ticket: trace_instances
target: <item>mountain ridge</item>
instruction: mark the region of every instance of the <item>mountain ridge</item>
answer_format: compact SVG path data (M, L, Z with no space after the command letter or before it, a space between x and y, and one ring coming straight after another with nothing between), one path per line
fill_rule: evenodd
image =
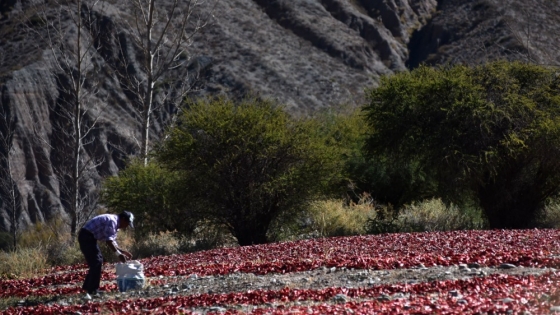
M239 99L251 93L276 100L294 115L309 115L325 109L335 109L343 106L358 107L364 103L364 89L374 87L381 76L412 68L422 63L433 65L464 63L477 64L496 59L527 60L545 64L560 64L560 54L555 43L549 43L559 29L560 13L548 0L533 0L529 3L518 0L482 0L465 3L458 0L397 0L377 1L355 0L234 0L214 2L213 23L197 36L188 48L188 67L172 71L169 76L189 80L191 75L196 76L190 98L221 95ZM33 2L8 0L0 5L0 108L16 118L11 161L15 167L13 175L22 204L22 226L40 222L65 214L61 201L64 197L60 180L56 173L63 163L57 129L56 111L61 96L53 73L55 68L46 51L37 45L41 40L26 36L25 29L19 22ZM107 11L96 13L105 35L99 38L103 48L93 57L106 74L101 79L101 88L91 101L97 104L93 111L101 114L97 127L87 140L92 142L86 148L86 156L99 162L89 174L83 187L84 193L94 198L102 178L116 174L125 164L126 157L139 153L140 126L137 111L132 104L131 97L121 86L115 73L119 71L113 60L118 55L114 38L130 42L118 23L124 18L126 11L120 2L110 1ZM152 130L154 141L158 139L177 109L167 105L156 113ZM0 231L11 229L5 202L0 202ZM524 27L533 23L534 15L541 19L534 38Z

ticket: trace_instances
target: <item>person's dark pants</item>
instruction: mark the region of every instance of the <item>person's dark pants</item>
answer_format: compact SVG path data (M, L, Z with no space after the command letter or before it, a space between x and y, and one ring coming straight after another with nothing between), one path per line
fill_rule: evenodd
M82 252L86 260L89 267L89 270L82 287L82 289L86 290L88 293L92 293L99 289L101 277L103 258L97 242L94 236L91 232L87 230L82 228L78 235L78 241Z

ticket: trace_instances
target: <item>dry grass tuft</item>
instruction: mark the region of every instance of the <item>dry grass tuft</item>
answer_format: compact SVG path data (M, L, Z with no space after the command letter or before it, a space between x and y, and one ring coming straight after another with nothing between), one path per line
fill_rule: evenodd
M84 260L77 243L72 243L70 236L68 227L62 219L55 219L45 223L37 223L29 229L21 233L18 237L18 246L16 250L4 252L0 252L0 276L12 278L15 277L24 277L36 275L46 268L57 265L70 265L83 262Z
M179 253L180 243L180 238L171 232L159 232L161 233L153 234L151 233L139 241L134 243L135 244L131 247L131 253L133 253L133 257L137 257L139 258L155 256L166 255L170 255Z
M18 247L25 248L47 246L54 243L67 240L69 237L62 236L69 233L68 228L62 219L54 219L45 223L41 222L35 224L29 229L23 232L18 239Z
M361 235L366 233L366 223L370 217L374 212L374 205L368 194L362 196L357 203L353 202L348 203L343 200L328 200L313 202L310 208L310 212L312 224L312 228L317 231L320 237L357 235Z
M560 228L560 200L553 200L547 204L538 214L536 219L533 226L540 228Z
M478 229L483 228L484 224L480 213L465 213L457 206L453 204L446 205L441 199L435 198L405 206L398 214L397 223L400 231L405 232L438 231L444 231L468 229Z
M446 205L440 198L434 198L406 205L397 212L390 207L380 207L375 209L375 215L371 217L368 221L366 229L369 233L373 234L407 232L443 231L473 229L485 229L486 223L480 210L463 210L453 204Z
M50 266L48 262L43 248L39 247L32 248L22 248L9 252L0 252L0 277L12 279L17 278L26 278L35 276L41 273Z

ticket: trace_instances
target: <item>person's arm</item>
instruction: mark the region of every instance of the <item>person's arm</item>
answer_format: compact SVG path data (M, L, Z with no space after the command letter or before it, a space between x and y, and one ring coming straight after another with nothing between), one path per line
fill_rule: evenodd
M108 241L106 242L110 249L112 249L118 256L121 262L125 263L127 259L131 259L133 257L132 256L129 252L118 247L117 243L114 241Z

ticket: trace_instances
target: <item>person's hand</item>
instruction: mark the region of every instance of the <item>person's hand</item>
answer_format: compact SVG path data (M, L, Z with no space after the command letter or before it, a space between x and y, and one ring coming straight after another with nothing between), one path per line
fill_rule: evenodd
M118 255L120 261L123 263L125 263L127 259L125 255L121 253L120 255L119 253L119 257Z
M126 259L132 259L132 254L130 252L123 250L121 250L121 254L122 253L125 255Z

